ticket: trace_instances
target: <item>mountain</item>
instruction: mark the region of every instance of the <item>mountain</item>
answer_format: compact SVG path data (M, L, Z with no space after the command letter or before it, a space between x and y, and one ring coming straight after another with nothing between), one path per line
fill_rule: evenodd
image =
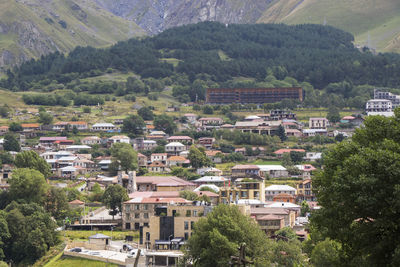
M67 52L78 46L87 46L87 45L99 47L106 46L131 37L143 35L144 31L133 22L130 22L107 11L97 5L93 1L87 0L2 0L0 3L0 67L4 67L20 63L33 57L36 58L54 51Z
M347 31L356 36L356 43L362 46L367 45L380 51L393 51L400 52L400 1L395 0L272 0L159 0L95 0L99 5L118 16L134 21L149 33L154 34L172 27L206 20L227 23L286 23L291 24L306 23L327 24Z

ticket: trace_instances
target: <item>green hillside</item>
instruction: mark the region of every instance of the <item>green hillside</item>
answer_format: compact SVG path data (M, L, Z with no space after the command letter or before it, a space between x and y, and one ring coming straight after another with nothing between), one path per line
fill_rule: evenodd
M368 44L368 34L370 37L370 43L373 48L382 51L395 51L400 52L400 1L396 0L329 0L282 0L278 1L274 1L268 9L264 13L258 22L282 22L290 24L294 24L311 23L331 25L350 32L355 35L355 43L359 45L364 45Z
M26 1L2 0L0 3L0 67L6 66L15 63L19 63L32 57L36 57L57 50L64 52L68 52L78 45L83 46L89 45L99 47L105 46L134 36L143 35L143 31L135 23L127 21L108 12L98 7L93 1L83 0L79 1L67 0L56 0L52 1L42 0L30 0Z

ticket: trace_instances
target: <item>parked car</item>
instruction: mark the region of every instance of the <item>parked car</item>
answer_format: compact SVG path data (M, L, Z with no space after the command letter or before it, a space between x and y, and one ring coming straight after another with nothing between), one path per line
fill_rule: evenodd
M73 248L69 251L72 252L82 252L82 249L80 248Z
M131 245L125 244L124 243L122 250L125 251L131 251L133 248Z

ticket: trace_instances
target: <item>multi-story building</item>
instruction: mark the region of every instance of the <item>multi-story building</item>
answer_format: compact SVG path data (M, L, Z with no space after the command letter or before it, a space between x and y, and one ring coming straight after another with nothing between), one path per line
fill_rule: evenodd
M316 197L312 190L312 180L310 179L305 179L297 184L297 198L298 202L304 201L316 201Z
M289 194L293 196L297 195L296 194L296 189L290 186L286 185L271 185L265 188L265 196L266 201L273 201L274 197L280 194Z
M290 209L283 207L261 207L257 208L251 208L251 210L250 215L256 219L256 221L264 216L269 215L278 216L284 219L284 226L289 227L293 227L295 224L296 216L296 212Z
M155 208L165 206L172 203L179 204L189 204L193 202L191 202L179 197L179 193L176 191L177 194L168 194L171 193L175 193L175 192L164 192L167 194L163 194L158 192L140 192L132 193L135 197L123 203L122 208L122 225L123 229L128 230L132 229L137 230L141 227L148 227L150 222L150 218L155 215Z
M149 227L143 227L139 240L139 244L145 244L147 249L166 250L178 250L191 235L195 224L198 220L212 210L211 206L200 205L196 204L172 204L162 207L157 207L155 211L155 215L150 218Z
M232 174L232 178L242 178L249 177L247 178L254 177L260 177L260 168L256 165L235 165L231 170Z
M231 186L225 186L220 188L219 197L219 203L223 203L225 204L232 203L236 203L240 200L258 200L263 203L265 200L265 185L264 181L259 181L253 180L255 181L248 181L238 182Z
M366 104L366 111L367 113L372 112L392 112L393 110L393 105L391 100L383 99L370 99Z
M231 103L249 104L251 103L256 104L273 103L278 102L284 99L293 99L303 101L303 89L300 87L293 87L291 88L208 88L206 94L206 102L212 104L233 104Z
M309 128L312 129L325 129L329 126L329 122L328 119L324 118L310 118L309 121Z
M179 142L172 142L166 145L165 146L165 151L170 155L179 155L181 152L186 150L186 146Z
M374 89L374 99L383 99L390 100L392 103L392 108L394 109L400 106L400 96L386 91L382 91L378 89Z
M269 236L274 236L275 232L285 227L284 217L270 214L266 214L268 215L262 215L257 217L256 220L262 230Z
M92 126L92 130L95 131L112 131L116 130L116 128L114 124L110 123L97 123L93 125Z

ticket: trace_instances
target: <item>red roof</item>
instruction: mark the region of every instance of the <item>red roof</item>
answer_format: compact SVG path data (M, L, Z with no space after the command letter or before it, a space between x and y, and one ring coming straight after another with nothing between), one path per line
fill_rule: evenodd
M69 204L76 204L83 205L84 203L84 202L77 199L76 200L70 201Z
M26 124L22 124L20 125L24 128L39 128L40 126L39 124L35 123L30 123Z

